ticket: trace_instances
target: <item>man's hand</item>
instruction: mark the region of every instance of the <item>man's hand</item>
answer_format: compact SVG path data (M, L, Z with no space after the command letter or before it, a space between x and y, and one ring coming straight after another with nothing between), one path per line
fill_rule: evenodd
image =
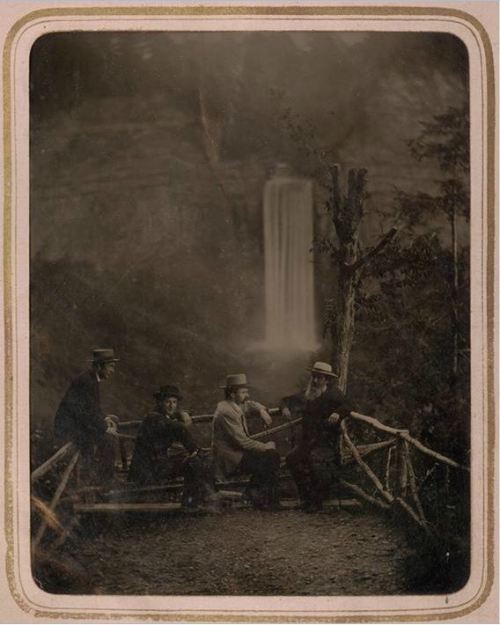
M333 425L337 424L340 420L340 416L339 414L334 412L328 417L327 421L328 423Z
M114 436L118 436L118 418L114 415L107 415L105 418L105 423L107 427L106 433L108 433Z
M104 420L107 427L106 433L114 437L118 437L118 427L119 419L116 415L108 414Z
M284 418L288 420L291 420L292 416L290 409L286 406L282 408L281 413Z
M266 443L266 447L267 449L271 449L275 450L276 449L276 445L274 441L270 441Z
M185 425L187 427L188 427L192 425L192 419L188 412L183 410L179 412L179 421Z

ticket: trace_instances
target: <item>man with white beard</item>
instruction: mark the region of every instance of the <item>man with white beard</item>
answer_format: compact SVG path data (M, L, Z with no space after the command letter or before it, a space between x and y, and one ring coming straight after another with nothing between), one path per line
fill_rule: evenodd
M284 398L283 416L290 418L292 412L296 415L301 414L303 418L301 441L288 455L286 459L287 466L296 484L302 507L306 512L315 512L321 510L324 501L327 497L332 482L338 474L340 466L340 423L353 409L348 399L333 383L335 375L330 364L317 361L310 371L311 376L306 390L300 394Z

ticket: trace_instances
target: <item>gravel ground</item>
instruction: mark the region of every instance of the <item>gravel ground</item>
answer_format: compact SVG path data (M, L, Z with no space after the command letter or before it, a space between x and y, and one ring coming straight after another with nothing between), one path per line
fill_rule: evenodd
M316 514L306 514L300 511L260 512L249 510L230 510L214 516L188 517L177 514L161 518L139 520L118 516L95 536L85 533L70 549L92 580L93 592L100 594L181 595L332 595L401 594L409 592L404 563L412 553L401 530L373 512L355 508L347 510L331 510Z

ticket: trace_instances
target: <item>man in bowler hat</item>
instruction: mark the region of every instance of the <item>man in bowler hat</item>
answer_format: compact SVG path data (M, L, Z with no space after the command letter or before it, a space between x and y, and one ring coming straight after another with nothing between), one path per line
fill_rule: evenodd
M73 380L67 390L57 410L54 421L54 432L56 440L60 445L69 441L74 443L80 451L87 480L105 483L113 479L114 474L117 440L116 417L104 414L101 408L99 388L101 383L113 375L118 358L116 358L113 349L93 349L90 369Z
M154 395L156 407L146 415L140 427L128 476L129 481L144 485L160 484L180 476L184 477L184 486L182 498L183 507L195 509L205 502L214 492L209 461L194 440L189 427L191 420L188 414L179 409L179 403L182 399L179 389L173 385L163 385Z
M280 466L280 456L273 441L263 442L252 439L249 434L246 417L249 412L257 410L267 426L271 424L271 418L263 406L250 400L247 378L245 374L228 375L224 386L225 400L218 403L214 416L212 438L216 476L220 479L226 479L238 474L250 474L251 478L246 494L255 508L270 509L279 507L278 482L278 473Z
M353 409L349 400L334 384L336 376L330 364L317 361L310 370L310 377L306 390L302 393L284 398L283 416L289 419L291 415L303 417L300 443L287 455L286 464L296 484L303 509L307 512L313 512L321 510L324 501L328 496L330 488L340 469L340 423Z

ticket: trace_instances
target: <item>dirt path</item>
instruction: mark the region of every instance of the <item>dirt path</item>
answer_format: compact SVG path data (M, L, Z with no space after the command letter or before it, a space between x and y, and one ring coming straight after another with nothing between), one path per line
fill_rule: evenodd
M292 595L335 595L402 594L408 591L403 564L411 552L401 531L377 515L364 509L351 509L310 515L297 511L268 513L245 510L229 511L217 516L191 517L176 516L146 521L119 519L100 536L83 538L78 543L78 559L92 577L96 592L103 594L183 594L264 595L269 594Z

